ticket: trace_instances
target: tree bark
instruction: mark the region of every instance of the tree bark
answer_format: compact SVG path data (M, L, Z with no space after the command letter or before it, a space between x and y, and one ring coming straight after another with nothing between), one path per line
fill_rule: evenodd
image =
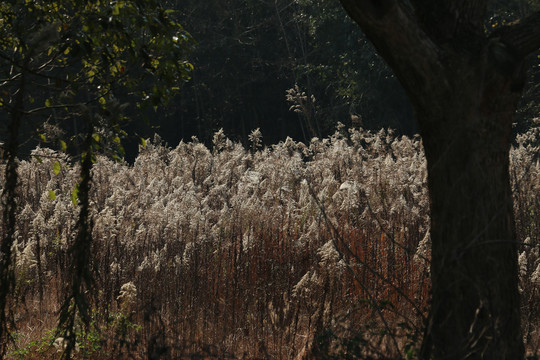
M9 298L15 287L15 274L14 265L16 261L12 249L13 245L16 240L16 219L17 209L18 161L17 157L19 145L19 133L24 118L25 108L25 99L27 83L26 73L28 61L24 61L20 78L14 98L13 104L9 104L7 108L11 116L11 118L8 128L8 137L5 151L6 161L4 189L0 193L0 199L2 210L4 235L2 233L0 248L0 359L6 353L9 342L9 328L12 324L13 320L9 306Z
M360 26L392 68L404 87L412 103L418 121L427 159L431 217L432 260L431 265L432 287L431 307L421 353L422 359L523 359L524 352L520 323L520 306L518 284L517 246L509 174L509 155L513 115L524 86L524 57L540 45L540 14L534 14L520 22L500 28L489 35L482 29L487 1L411 0L409 4L398 0L340 0L347 12Z
M436 98L427 94L417 109L428 165L428 184L431 202L432 274L432 295L430 317L423 348L423 358L428 360L432 349L434 359L523 359L523 345L521 336L518 282L517 250L509 176L509 154L512 120L520 92L513 89L512 80L485 64L479 64L479 71L452 69L447 76L453 76L455 91Z

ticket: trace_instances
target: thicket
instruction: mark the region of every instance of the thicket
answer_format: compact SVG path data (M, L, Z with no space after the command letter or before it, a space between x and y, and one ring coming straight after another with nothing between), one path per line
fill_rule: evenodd
M133 165L99 157L93 167L90 201L95 292L91 295L93 325L79 324L76 358L188 358L192 357L294 359L320 357L342 359L389 358L413 358L420 341L429 298L429 208L426 184L426 164L420 139L395 136L386 130L376 133L339 127L333 136L305 144L289 139L276 145L262 148L260 131L251 132L249 149L227 139L222 131L215 133L211 150L195 139L171 149L158 140L146 141ZM64 341L55 335L58 314L65 295L64 280L69 277L70 250L75 238L79 208L75 188L80 173L79 164L61 153L38 147L32 159L19 161L18 210L14 249L16 256L16 290L11 299L15 323L11 334L14 339L7 358L27 359L59 356ZM511 155L517 233L520 244L520 283L525 341L530 354L540 350L540 167L537 129L519 137Z

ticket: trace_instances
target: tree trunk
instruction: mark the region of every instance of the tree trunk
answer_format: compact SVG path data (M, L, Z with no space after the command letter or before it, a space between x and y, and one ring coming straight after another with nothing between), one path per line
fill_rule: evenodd
M434 359L521 359L524 353L520 325L520 306L518 288L517 246L509 174L509 156L512 120L522 86L514 74L504 76L490 68L489 62L482 62L475 66L467 62L462 69L450 68L446 78L448 87L427 88L423 97L414 100L421 129L428 165L428 184L431 201L432 275L432 304L422 357L429 360L431 348Z
M21 74L13 105L8 107L11 117L8 127L8 137L6 147L6 160L4 189L0 193L0 203L3 219L3 230L6 234L2 234L0 248L0 359L6 353L9 342L9 328L13 322L12 316L9 307L9 299L15 288L15 274L14 265L16 262L12 247L16 240L17 191L18 179L18 161L17 157L19 145L19 133L24 117L26 88L27 84L26 73L28 61L25 61Z
M540 12L487 33L484 24L488 0L408 0L340 0L349 15L357 22L400 80L412 103L418 121L427 159L431 217L432 260L431 265L432 289L431 307L421 353L422 359L523 359L524 351L520 325L520 306L518 284L517 246L509 174L509 155L512 121L524 84L524 57L540 47Z

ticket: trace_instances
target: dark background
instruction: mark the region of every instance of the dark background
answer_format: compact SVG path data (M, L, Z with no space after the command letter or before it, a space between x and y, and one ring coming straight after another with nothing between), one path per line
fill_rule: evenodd
M136 155L140 138L151 138L157 132L166 144L175 147L181 140L190 141L193 135L210 147L213 134L221 128L231 140L247 143L249 132L260 127L265 144L277 143L289 136L298 141L308 142L313 136L324 137L334 132L337 122L368 129L393 128L397 134L414 135L417 130L411 107L398 81L359 29L345 13L338 1L328 0L168 0L162 6L178 11L174 14L196 41L189 58L194 67L191 80L184 84L179 84L181 91L166 107L141 111L131 102L125 112L129 120L125 125L128 136L123 139L126 160L132 161ZM538 55L530 58L529 82L516 118L516 132L528 129L539 112L538 80L540 76ZM538 8L539 0L492 1L486 28L488 32L495 26L517 19ZM314 97L315 103L308 102L302 112L295 112L290 109L293 104L286 100L286 91L296 86L309 98ZM32 131L38 118L26 124L21 155L27 155L38 142ZM8 121L1 114L0 135L4 136Z

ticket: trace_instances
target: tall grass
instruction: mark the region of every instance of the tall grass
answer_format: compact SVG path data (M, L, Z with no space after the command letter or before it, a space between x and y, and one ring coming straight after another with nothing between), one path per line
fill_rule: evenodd
M426 166L420 139L396 138L390 132L345 131L341 126L332 137L303 144L289 139L272 147L260 148L260 132L252 132L250 149L228 140L222 132L216 133L212 150L195 140L170 149L157 140L147 143L132 166L100 157L94 165L91 198L93 248L92 255L98 292L92 295L94 328L80 327L78 358L216 358L298 359L303 358L398 358L414 352L420 338L429 295L429 226ZM15 248L17 284L13 299L17 323L10 358L40 358L56 355L63 345L53 332L64 296L62 282L68 277L69 249L74 240L78 211L72 193L80 171L67 156L39 147L34 153L37 157L19 163L19 208ZM518 237L522 241L520 261L525 341L530 352L539 352L540 294L540 168L534 134L520 138L511 155Z

